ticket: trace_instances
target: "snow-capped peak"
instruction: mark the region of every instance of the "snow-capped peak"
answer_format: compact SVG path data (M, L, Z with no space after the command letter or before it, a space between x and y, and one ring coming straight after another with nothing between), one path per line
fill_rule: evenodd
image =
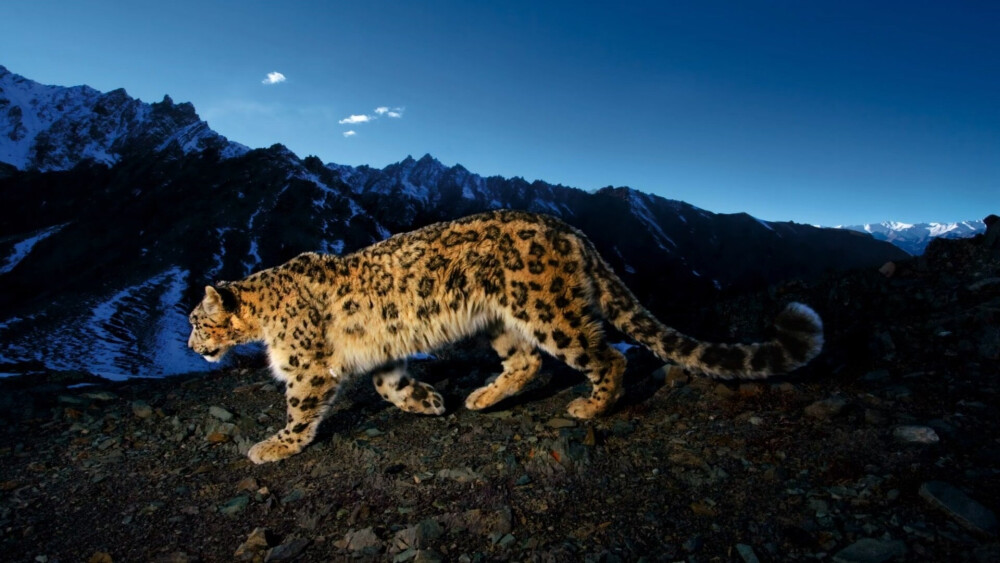
M54 171L68 169L85 160L111 165L119 161L124 151L138 143L157 151L163 151L175 146L185 153L200 151L210 147L218 149L224 158L244 154L248 149L217 134L198 118L191 103L175 104L167 95L161 103L148 104L130 97L123 89L103 93L87 86L64 87L43 85L15 74L0 65L0 160L22 170Z

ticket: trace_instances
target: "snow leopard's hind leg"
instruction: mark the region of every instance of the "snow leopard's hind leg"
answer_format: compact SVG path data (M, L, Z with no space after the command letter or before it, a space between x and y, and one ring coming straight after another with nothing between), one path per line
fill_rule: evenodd
M490 343L502 359L503 371L494 381L473 391L466 399L466 407L472 410L478 410L490 407L500 401L517 393L536 376L541 366L541 358L534 343L525 338L521 333L508 327L498 327Z

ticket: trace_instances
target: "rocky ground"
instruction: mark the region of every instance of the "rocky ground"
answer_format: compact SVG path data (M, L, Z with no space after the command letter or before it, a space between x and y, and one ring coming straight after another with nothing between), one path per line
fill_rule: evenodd
M792 298L812 303L827 321L828 348L815 362L792 376L762 383L724 384L662 367L644 351L630 350L628 394L613 414L592 422L570 421L563 412L568 401L585 391L578 376L550 362L536 386L487 414L461 408L462 398L500 366L475 341L412 366L422 379L434 383L451 403L444 417L420 417L401 412L380 400L364 379L346 391L312 447L281 463L255 466L243 454L283 423L282 393L259 365L245 364L207 375L78 385L80 378L57 373L0 382L0 548L6 561L480 561L507 560L541 561L1000 561L995 511L1000 509L1000 321L1000 257L977 240L934 243L924 256L879 272L860 272L811 284L788 284L760 295L734 296L714 306L708 318L736 323L738 337L761 337L766 319Z

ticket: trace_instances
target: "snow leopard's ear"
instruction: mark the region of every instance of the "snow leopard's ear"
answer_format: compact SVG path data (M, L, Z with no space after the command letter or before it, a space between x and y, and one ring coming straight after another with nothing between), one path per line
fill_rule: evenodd
M206 312L210 315L214 315L221 312L232 313L236 311L238 307L238 300L234 293L229 289L224 286L220 285L217 288L212 286L206 286L204 303Z

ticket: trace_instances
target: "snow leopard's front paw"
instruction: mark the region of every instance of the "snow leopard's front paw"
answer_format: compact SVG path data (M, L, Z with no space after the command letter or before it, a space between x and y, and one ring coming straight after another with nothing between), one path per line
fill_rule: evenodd
M568 414L573 417L579 419L591 419L603 413L610 406L606 403L601 403L589 397L582 397L572 401L568 407Z
M292 456L301 451L301 447L296 447L283 442L279 436L272 436L272 437L258 443L253 446L248 452L248 457L254 464L260 464L277 461Z

